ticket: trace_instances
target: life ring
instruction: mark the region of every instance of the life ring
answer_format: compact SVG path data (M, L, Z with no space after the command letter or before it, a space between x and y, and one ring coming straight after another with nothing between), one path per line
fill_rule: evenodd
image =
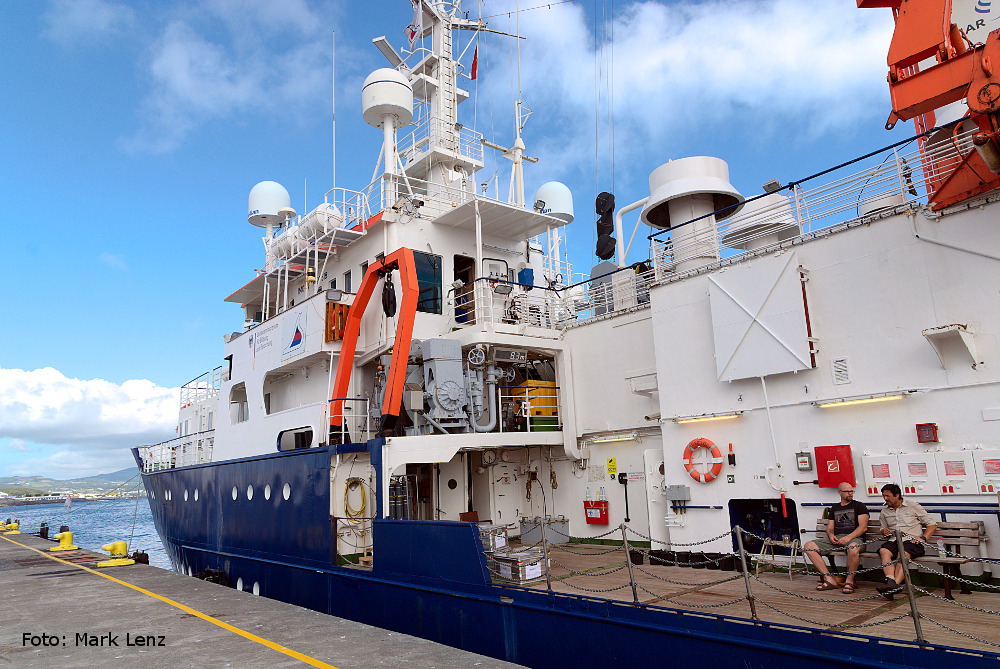
M687 445L684 452L685 468L692 478L697 481L702 483L706 483L711 481L718 477L721 472L723 460L721 451L713 442L706 438L696 438ZM704 473L700 471L695 467L694 458L694 451L701 448L709 449L712 457L710 471Z

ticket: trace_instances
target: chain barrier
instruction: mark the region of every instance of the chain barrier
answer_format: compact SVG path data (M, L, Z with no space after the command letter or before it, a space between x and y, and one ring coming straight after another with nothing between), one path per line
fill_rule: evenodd
M918 586L914 586L915 590L923 594L950 604L974 611L992 615L1000 615L1000 611L985 609L962 603L956 600L947 598L936 594Z
M631 528L627 528L628 531L646 540L668 546L693 546L707 544L721 539L731 535L733 530L731 529L724 533L710 539L687 543L673 542L667 542L660 540L653 539Z
M857 629L873 627L901 620L910 616L909 612L887 619L868 623L852 624L848 623L840 624L831 624L797 616L786 611L775 607L760 599L755 599L755 601L776 612L796 620L810 624L817 627L831 629Z
M719 608L727 606L747 600L746 595L735 599L720 603L710 604L702 604L684 603L683 606L693 608L704 609ZM690 593L682 593L669 597L665 597L651 591L641 585L637 587L646 593L660 600L667 601L671 601L685 594L692 594Z
M604 576L612 574L625 569L625 563L613 569L602 572L578 572L550 557L551 562L576 575L585 576Z
M619 552L624 549L620 546L616 546L607 550L599 551L582 552L571 550L559 544L550 544L550 547L572 554L584 556L597 556L609 554L615 552Z
M571 540L575 539L578 541L583 541L603 538L615 533L619 532L618 527L605 533L584 538L578 537L573 537L560 531L550 526L548 529L552 532Z
M846 599L821 598L804 595L788 591L767 582L761 579L756 575L750 574L751 578L765 586L786 595L810 601L825 603L837 602L846 603L852 603L870 600L881 599L882 595L878 594L860 597L853 597Z
M946 574L926 565L931 563L921 561L919 563L927 572L932 573L941 577L946 578L959 583L964 583L968 585L985 588L993 590L1000 590L1000 585L995 585Z
M995 643L955 629L950 627L923 614L921 614L921 619L930 622L951 632L958 635L980 643L996 647L1000 647L1000 643Z
M686 582L676 581L659 576L655 574L651 573L640 567L636 567L636 570L653 578L675 585L698 587L710 587L742 578L741 574L714 581L701 583L699 582Z

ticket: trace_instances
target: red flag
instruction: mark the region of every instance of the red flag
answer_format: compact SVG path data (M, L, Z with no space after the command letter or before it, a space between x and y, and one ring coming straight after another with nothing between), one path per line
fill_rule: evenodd
M478 71L478 44L474 51L474 55L471 67L470 75L470 79L474 80L477 79Z

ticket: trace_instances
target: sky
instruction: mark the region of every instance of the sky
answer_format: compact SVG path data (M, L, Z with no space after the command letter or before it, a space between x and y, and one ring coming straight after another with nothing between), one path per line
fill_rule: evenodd
M246 196L254 183L271 178L285 185L300 213L319 205L334 176L331 101L336 100L336 179L340 187L360 189L370 181L382 135L361 120L360 87L367 73L387 63L370 41L382 34L399 50L413 12L409 0L351 3L334 0L1 0L0 5L0 88L0 219L4 316L0 320L0 476L41 475L62 479L113 471L133 464L128 448L174 437L179 386L220 364L224 334L241 329L242 312L222 299L252 278L264 259L259 230L246 223ZM885 132L889 109L885 57L893 29L889 10L857 10L855 0L570 0L465 0L462 9L498 31L521 34L519 59L514 38L486 34L479 43L479 78L461 83L473 96L459 108L460 120L500 145L511 145L518 84L531 115L523 131L528 153L541 161L525 168L526 195L548 180L564 181L574 195L577 220L567 228L569 259L580 272L594 265L593 196L610 189L621 206L648 196L648 173L667 160L702 154L727 159L732 183L750 197L771 177L787 183L913 134L907 123ZM505 168L492 157L476 181L497 180L502 200L507 197ZM628 258L643 259L648 249L638 242ZM456 49L464 49L472 34L462 33Z

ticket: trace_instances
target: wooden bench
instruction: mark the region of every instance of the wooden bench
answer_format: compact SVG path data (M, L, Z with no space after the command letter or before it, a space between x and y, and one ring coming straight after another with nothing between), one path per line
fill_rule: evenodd
M925 555L912 561L918 563L934 563L939 565L944 575L942 585L947 599L954 599L952 592L953 578L961 578L960 565L973 561L971 557L939 555L934 544L940 539L944 545L945 550L951 553L959 553L962 546L978 547L982 541L986 541L985 523L981 521L967 522L949 522L941 521L936 523L937 528ZM864 536L865 547L861 554L862 558L880 559L877 549L888 538L881 536L879 522L870 522L869 527ZM835 556L846 556L846 549L839 548L828 552L826 556L832 571L836 571ZM817 519L817 528L814 533L818 536L825 534L829 519ZM960 580L960 594L967 594L971 592L966 582ZM803 534L810 534L808 530L803 530Z

